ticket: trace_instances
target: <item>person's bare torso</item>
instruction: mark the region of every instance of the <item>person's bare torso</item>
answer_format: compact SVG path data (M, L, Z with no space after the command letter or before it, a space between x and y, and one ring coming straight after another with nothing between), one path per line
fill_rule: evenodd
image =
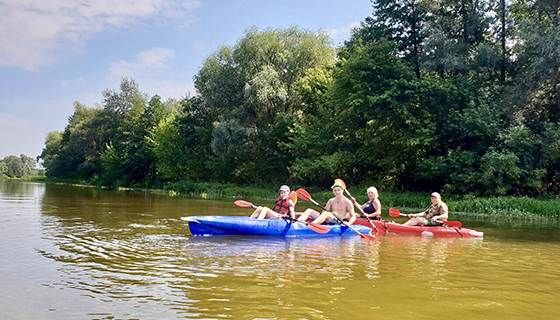
M336 198L332 198L328 201L326 209L331 212L335 213L340 219L350 219L352 215L352 205L351 201L345 198L342 198L338 199L335 197Z

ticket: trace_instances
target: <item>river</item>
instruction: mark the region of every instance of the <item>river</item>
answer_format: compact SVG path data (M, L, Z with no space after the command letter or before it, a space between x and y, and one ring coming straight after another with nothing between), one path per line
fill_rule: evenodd
M485 239L441 239L389 236L366 240L356 237L313 239L261 237L192 237L179 217L191 215L245 215L248 210L235 208L230 201L194 200L140 192L119 192L50 184L0 181L0 319L400 319L560 319L560 236L558 230L534 229L508 229L477 225L476 229L485 232Z

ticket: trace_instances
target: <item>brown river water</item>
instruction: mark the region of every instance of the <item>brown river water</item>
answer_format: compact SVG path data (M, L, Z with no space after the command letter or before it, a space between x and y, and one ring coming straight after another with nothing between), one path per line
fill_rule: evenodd
M479 223L473 227L486 233L484 239L437 239L413 237L386 236L367 241L358 237L312 239L264 237L191 237L181 217L191 215L242 215L250 213L245 209L234 208L231 201L194 200L147 193L104 191L88 188L0 180L0 319L400 319L560 319L560 234L559 230L495 228Z

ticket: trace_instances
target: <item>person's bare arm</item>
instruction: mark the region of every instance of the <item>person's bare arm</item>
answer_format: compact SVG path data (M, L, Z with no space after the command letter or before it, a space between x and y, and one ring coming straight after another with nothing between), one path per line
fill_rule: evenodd
M289 213L291 218L294 219L296 218L295 211L295 206L292 200L290 199L288 199L289 207Z
M348 201L347 208L348 206L349 211L348 211L351 216L350 217L348 223L350 225L352 225L355 221L357 217L357 215L354 209L354 207L351 201Z

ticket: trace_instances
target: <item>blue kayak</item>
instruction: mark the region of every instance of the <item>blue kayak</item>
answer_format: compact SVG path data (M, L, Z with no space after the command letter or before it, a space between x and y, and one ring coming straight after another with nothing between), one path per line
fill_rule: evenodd
M188 222L189 227L191 234L196 235L208 236L217 235L246 235L269 236L300 237L346 236L354 236L359 234L346 226L336 225L326 225L330 230L325 233L318 233L310 229L303 223L286 221L281 219L268 219L260 220L248 217L232 216L194 216L190 217L184 217L181 219ZM354 225L352 227L363 234L370 235L371 229L367 227L359 225Z

